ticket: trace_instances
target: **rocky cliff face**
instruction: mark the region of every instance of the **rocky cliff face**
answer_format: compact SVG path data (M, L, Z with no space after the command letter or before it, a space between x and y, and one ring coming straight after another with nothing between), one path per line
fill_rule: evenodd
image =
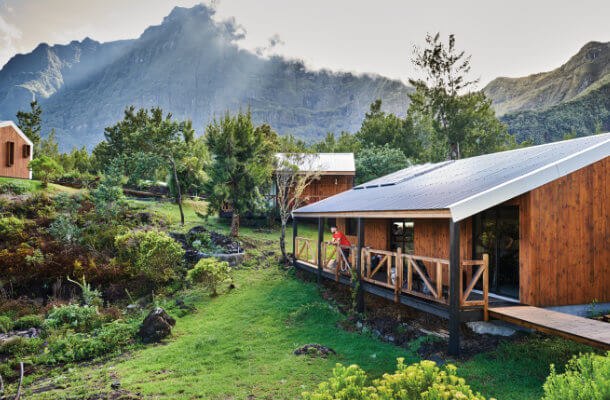
M489 83L484 89L485 93L493 100L493 105L499 115L520 111L542 111L561 103L577 98L610 82L610 43L589 42L575 55L566 63L553 71L536 74L520 78L498 78Z
M17 109L26 109L33 94L42 102L45 132L55 128L63 149L76 145L93 145L103 138L103 128L119 120L125 107L132 104L138 107L161 107L178 118L191 118L198 133L215 117L227 112L250 108L256 123L268 123L281 134L291 133L306 139L319 138L327 132L353 131L357 130L371 102L378 98L382 99L386 111L402 114L406 112L410 88L399 82L380 77L327 71L309 71L301 62L287 60L280 57L265 58L239 48L234 42L240 39L240 32L232 22L214 22L212 10L201 5L189 9L177 7L166 17L161 25L149 27L138 39L102 44L89 39L64 46L39 45L31 54L15 56L0 72L0 119L13 119Z

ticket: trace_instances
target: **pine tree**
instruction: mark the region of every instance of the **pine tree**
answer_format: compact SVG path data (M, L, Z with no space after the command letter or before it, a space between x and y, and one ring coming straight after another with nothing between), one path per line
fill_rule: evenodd
M30 103L30 111L18 111L16 115L19 123L17 124L24 134L31 140L34 145L34 155L36 158L41 136L41 121L42 109L36 100L35 100Z

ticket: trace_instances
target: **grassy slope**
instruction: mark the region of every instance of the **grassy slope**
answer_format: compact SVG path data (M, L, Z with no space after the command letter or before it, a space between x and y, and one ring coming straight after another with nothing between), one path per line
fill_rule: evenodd
M28 399L84 398L88 394L109 392L112 381L119 378L122 388L134 392L140 392L150 398L205 399L245 398L249 395L267 399L296 399L303 390L310 389L329 377L334 363L357 363L374 376L393 370L396 357L401 356L416 362L416 354L412 351L381 342L369 336L346 332L337 325L342 316L328 306L315 285L294 278L291 273L273 267L265 270L238 270L235 277L237 289L213 299L196 292L188 295L199 311L178 320L173 339L165 344L146 347L127 356L94 366L76 366L28 387ZM548 373L551 361L561 366L573 353L587 349L559 339L534 337L525 343L501 345L496 351L480 355L471 360L459 364L459 371L476 390L499 399L538 399L541 394L541 385ZM337 350L338 356L322 359L293 356L292 350L307 343L321 343ZM241 234L258 239L270 239L275 234L261 234L250 229L243 229ZM173 205L151 203L152 208L174 214ZM202 223L193 211L187 211L188 224ZM58 389L34 394L30 391L51 384ZM308 236L315 236L314 226L299 231ZM222 229L229 229L213 218L208 222Z
M14 178L0 177L0 184L4 182L11 182L26 186L28 191L33 193L45 191L52 193L64 192L69 193L75 193L79 191L79 189L72 188L51 183L50 183L46 189L42 188L41 182L37 180L31 180Z

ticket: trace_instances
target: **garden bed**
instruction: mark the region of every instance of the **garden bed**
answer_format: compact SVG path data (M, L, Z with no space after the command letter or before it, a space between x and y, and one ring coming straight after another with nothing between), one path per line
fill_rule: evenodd
M244 249L239 242L230 237L214 231L212 231L203 226L195 226L185 234L179 233L172 233L171 236L176 240L181 243L186 252L186 260L191 263L196 263L199 259L206 258L216 258L222 261L228 262L230 266L235 266L242 263L246 254Z

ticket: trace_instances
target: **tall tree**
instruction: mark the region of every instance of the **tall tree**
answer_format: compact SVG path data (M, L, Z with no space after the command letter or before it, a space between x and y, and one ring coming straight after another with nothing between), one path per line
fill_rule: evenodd
M261 209L264 203L263 191L267 190L270 186L274 164L274 153L277 147L277 136L267 124L255 128L252 123L250 110L246 113L240 112L234 116L227 113L219 120L215 120L207 127L205 138L212 157L212 163L209 169L208 196L209 203L208 212L220 211L224 205L229 205L232 209L231 236L239 236L240 215L247 212L255 212Z
M42 110L36 99L30 103L30 111L18 111L16 115L18 120L18 125L25 135L31 140L34 145L34 157L37 156L38 147L41 139L41 120Z
M506 126L498 120L489 100L482 91L469 91L478 80L469 80L470 67L470 57L455 48L455 35L449 35L447 45L442 41L438 32L435 36L427 35L425 48L415 48L414 53L413 64L423 72L424 78L408 80L417 89L410 96L409 118L423 125L428 134L425 143L427 150L426 159L437 161L447 158L453 150L460 149L454 156L472 156L509 148L515 145L514 139L508 134Z
M307 202L308 198L304 194L305 190L314 180L318 179L320 175L319 171L318 158L316 154L299 153L286 153L284 157L278 158L277 163L275 168L274 179L277 191L276 195L277 203L281 225L280 240L280 247L283 261L287 260L285 241L287 223L291 215L293 210L298 208Z
M364 148L358 155L355 160L356 166L356 183L358 184L372 180L410 166L411 164L407 158L401 150L387 144L383 146L372 146Z
M319 142L315 143L311 146L311 150L315 152L325 152L329 153L350 152L357 153L360 149L362 145L360 141L353 135L347 132L342 132L337 138L333 132L329 132L324 139Z

